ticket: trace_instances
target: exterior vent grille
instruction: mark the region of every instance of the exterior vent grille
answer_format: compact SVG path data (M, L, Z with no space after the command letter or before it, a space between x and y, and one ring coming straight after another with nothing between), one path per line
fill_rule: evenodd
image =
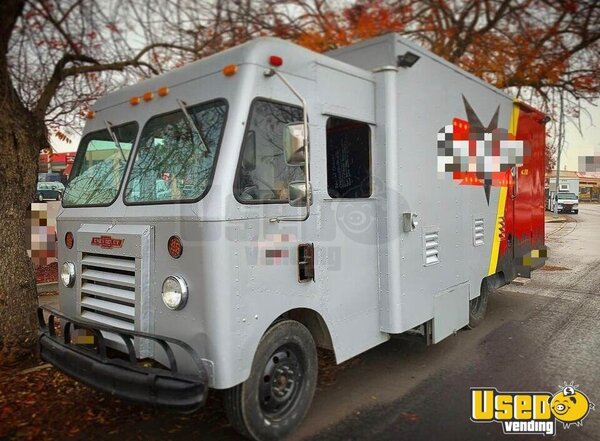
M424 231L424 265L427 266L439 263L439 230L437 229L435 230L428 230Z
M135 330L136 314L136 265L135 258L87 253L83 253L81 264L81 294L80 309L81 317L93 321L129 330Z
M480 246L484 244L484 219L482 218L475 218L473 224L473 242L474 246Z

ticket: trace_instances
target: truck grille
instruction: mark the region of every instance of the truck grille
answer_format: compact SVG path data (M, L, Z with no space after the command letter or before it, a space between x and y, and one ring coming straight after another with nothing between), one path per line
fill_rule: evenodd
M88 253L83 253L81 264L81 292L80 311L81 317L93 321L129 330L135 330L136 320L136 258Z

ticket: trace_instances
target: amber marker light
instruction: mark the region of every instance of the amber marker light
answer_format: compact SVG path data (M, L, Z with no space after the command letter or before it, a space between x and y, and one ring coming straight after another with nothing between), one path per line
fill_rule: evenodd
M134 106L138 105L140 102L140 98L136 96L132 97L131 96L130 101L129 99L131 105Z
M161 97L167 96L169 93L170 92L169 87L163 86L164 87L160 87L157 92L158 96Z
M151 101L154 97L154 94L150 91L143 93L143 100L147 102Z
M93 119L95 117L96 113L97 112L92 111L88 111L86 114L86 118L89 119Z
M230 65L225 66L222 71L225 76L232 76L237 72L238 66L234 64L230 64Z
M180 238L174 235L169 238L168 243L168 251L172 258L178 259L182 254L183 248Z

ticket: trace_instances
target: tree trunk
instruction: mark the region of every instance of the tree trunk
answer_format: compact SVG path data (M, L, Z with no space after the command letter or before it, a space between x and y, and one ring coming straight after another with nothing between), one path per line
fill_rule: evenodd
M15 92L5 78L0 78L0 179L0 365L13 363L27 355L34 349L37 337L37 323L36 319L37 293L33 265L27 253L27 211L33 199L37 178L39 150L46 145L46 135L43 117L35 115L27 110L17 98Z

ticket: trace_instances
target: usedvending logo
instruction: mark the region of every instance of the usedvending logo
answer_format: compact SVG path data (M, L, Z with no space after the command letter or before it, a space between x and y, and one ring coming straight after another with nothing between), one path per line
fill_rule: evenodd
M472 408L471 421L478 423L501 423L504 434L528 434L555 435L557 423L562 423L564 429L568 429L571 425L582 426L583 421L594 408L594 404L589 399L586 394L579 390L579 386L572 383L568 384L565 382L563 386L559 386L559 391L553 394L546 392L500 392L494 388L471 388L471 396Z
M120 239L113 238L110 236L102 236L98 237L92 237L91 241L91 245L98 246L102 248L121 248L123 244L124 240Z

